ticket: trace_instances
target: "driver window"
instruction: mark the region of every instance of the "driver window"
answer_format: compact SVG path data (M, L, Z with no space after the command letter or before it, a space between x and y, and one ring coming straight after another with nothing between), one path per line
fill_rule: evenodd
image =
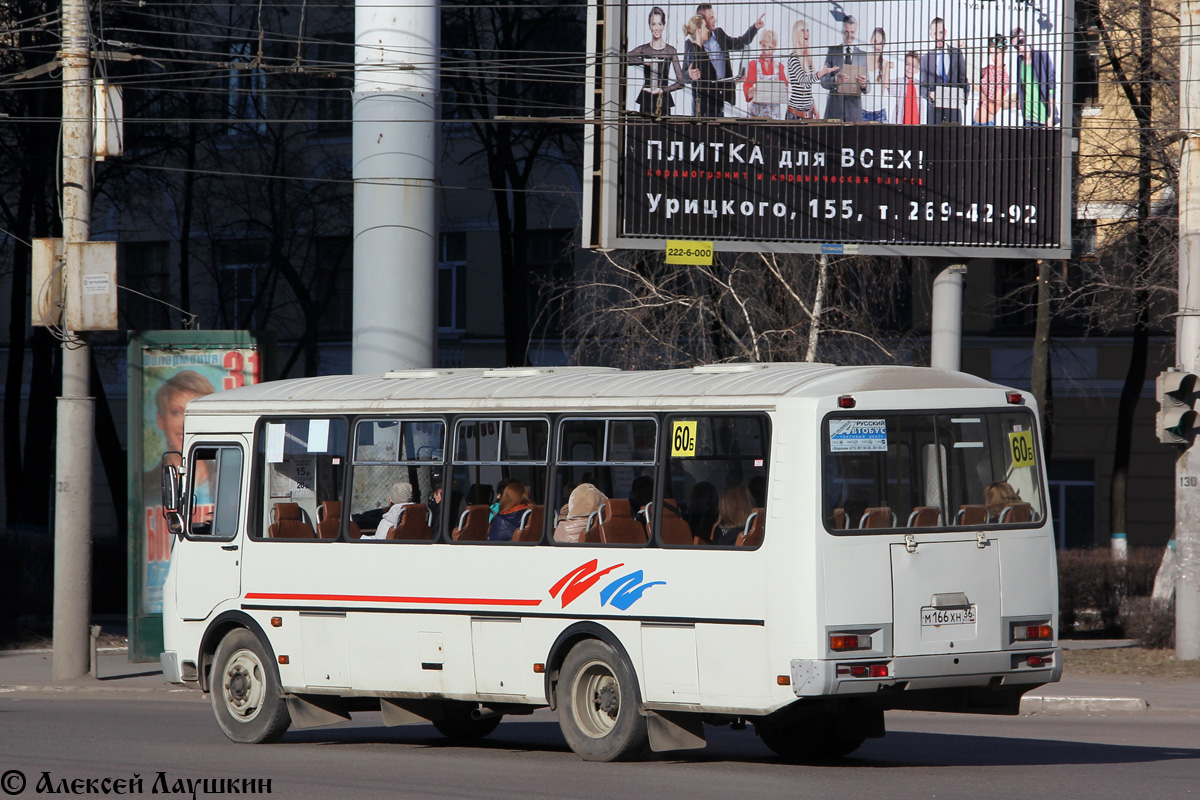
M243 456L241 449L237 447L227 446L223 447L201 447L194 450L189 471L189 504L188 533L192 536L209 536L216 538L232 539L236 536L240 506Z

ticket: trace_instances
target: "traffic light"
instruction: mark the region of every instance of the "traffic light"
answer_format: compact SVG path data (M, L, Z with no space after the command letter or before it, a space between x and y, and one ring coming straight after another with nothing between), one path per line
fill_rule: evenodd
M1197 427L1197 412L1193 407L1198 398L1197 391L1197 384L1200 379L1196 374L1178 371L1168 371L1160 374L1156 381L1156 393L1160 408L1156 418L1157 436L1162 443L1190 446Z

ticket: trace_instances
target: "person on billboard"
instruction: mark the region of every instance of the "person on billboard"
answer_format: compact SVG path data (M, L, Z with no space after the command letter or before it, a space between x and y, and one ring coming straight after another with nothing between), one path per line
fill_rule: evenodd
M155 394L156 415L155 419L157 427L162 433L165 445L163 453L181 453L183 448L184 414L186 404L192 399L213 393L215 389L209 380L195 370L181 370L163 383ZM143 501L147 507L160 505L161 479L161 466L144 472ZM199 462L196 467L198 472L193 478L197 496L194 501L197 506L212 503L210 485L205 462ZM173 456L166 462L177 467L181 466L181 456ZM148 453L153 450L152 444L148 442L144 445Z
M863 97L863 121L889 123L888 109L891 104L894 62L885 58L886 33L882 27L876 27L869 38L870 49L868 55L869 81L877 90Z
M965 61L961 48L950 45L947 41L945 23L942 18L936 17L930 22L929 31L935 47L921 57L921 82L924 94L929 103L928 118L930 125L947 122L962 124L962 111L970 92Z
M703 17L696 15L688 20L684 27L684 33L688 37L685 46L683 59L687 76L692 87L693 101L693 116L698 117L722 117L723 96L718 84L715 69L709 54L704 45L712 37Z
M739 37L732 37L718 26L715 11L710 3L702 3L697 6L696 14L703 18L710 35L704 44L714 71L722 103L734 104L736 98L734 84L740 76L733 73L729 55L729 51L746 49L764 25L765 13Z
M1018 54L1016 75L1018 106L1026 127L1045 128L1058 123L1058 113L1054 104L1055 70L1053 61L1047 52L1030 48L1023 28L1013 28L1011 35L1011 41Z
M995 126L997 115L1001 109L1009 104L1009 77L1004 64L1006 44L1003 35L997 34L988 41L987 53L989 64L982 69L978 86L979 102L974 115L973 124L980 126Z
M914 50L909 50L904 57L904 77L897 81L893 89L894 114L892 115L896 124L911 125L925 124L927 120L927 100L922 96L920 86L920 54Z
M662 8L655 6L650 12L648 20L652 40L629 51L628 64L643 67L643 85L637 101L639 112L653 116L669 115L673 106L671 94L684 86L684 79L677 50L663 39L665 24L665 13ZM674 82L670 82L670 74L673 70Z
M792 27L792 50L785 65L785 72L788 88L788 106L785 118L789 120L820 118L814 100L812 86L827 75L838 71L837 67L824 66L819 70L814 70L814 63L809 46L810 34L807 22L802 19L795 22Z
M863 121L862 104L862 95L869 93L870 89L866 71L867 63L866 53L854 44L857 28L856 17L845 15L842 22L842 44L831 46L828 50L825 62L826 74L821 80L822 86L829 92L825 112L825 119L858 122Z
M774 30L764 30L761 36L759 57L750 61L743 89L748 104L748 115L754 117L780 119L780 103L768 98L761 102L755 99L759 96L760 86L779 87L778 96L787 92L787 80L783 63L775 60L774 55L779 42Z

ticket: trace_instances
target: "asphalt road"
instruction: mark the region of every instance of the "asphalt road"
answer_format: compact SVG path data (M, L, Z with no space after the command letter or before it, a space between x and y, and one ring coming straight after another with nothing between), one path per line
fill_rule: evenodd
M34 797L44 771L59 789L62 780L142 777L142 795L152 795L157 774L163 771L169 788L180 778L270 778L271 796L291 800L345 798L688 798L802 797L807 798L1084 798L1200 798L1200 721L1195 716L1151 713L1106 716L1038 716L997 718L907 713L889 713L887 738L870 741L851 757L834 766L811 767L782 764L752 732L710 728L708 749L634 764L594 764L581 761L566 748L552 714L506 720L490 738L471 746L451 744L429 726L382 728L377 714L363 714L350 724L288 733L280 743L266 746L235 745L222 737L208 705L191 696L168 700L132 696L120 699L0 695L0 790L11 792L18 780L7 772L18 769L26 779L21 797Z

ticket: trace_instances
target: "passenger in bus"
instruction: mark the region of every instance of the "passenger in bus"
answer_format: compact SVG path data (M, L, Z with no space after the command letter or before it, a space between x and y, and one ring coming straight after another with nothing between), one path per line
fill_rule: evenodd
M1022 502L1018 494L1009 483L1002 481L992 483L985 487L984 494L984 502L988 515L989 522L997 522L1004 508L1014 503Z
M430 512L430 523L431 527L434 532L440 530L440 522L442 513L444 498L443 486L441 480L435 480L432 485L430 496L429 508Z
M735 544L739 534L743 532L747 520L753 508L754 499L749 490L740 483L731 483L722 491L718 507L718 519L712 531L712 544L731 546Z
M564 484L560 497L565 498L564 502L562 503L558 513L560 518L566 518L568 514L569 502L568 502L571 495L575 489L579 484L571 482Z
M687 511L687 520L693 536L702 543L710 543L713 526L717 519L718 493L716 487L708 481L702 481L695 484L691 491Z
M507 486L514 482L512 479L504 478L499 481L496 486L495 499L490 505L489 522L493 521L500 510L502 495Z
M635 479L632 483L629 497L631 513L635 519L644 522L644 512L647 505L653 501L654 493L654 481L652 476L644 475Z
M586 529L588 517L605 505L608 499L604 494L591 483L582 483L573 489L569 497L565 514L556 527L553 535L554 541L561 543L578 543Z
M411 484L407 482L395 482L390 487L385 498L385 504L389 507L372 533L363 532L360 538L365 539L386 539L388 532L398 524L404 507L413 503L413 489Z
M521 481L506 481L499 498L497 512L491 522L488 535L488 541L511 541L515 532L520 526L522 516L534 503L526 486Z

